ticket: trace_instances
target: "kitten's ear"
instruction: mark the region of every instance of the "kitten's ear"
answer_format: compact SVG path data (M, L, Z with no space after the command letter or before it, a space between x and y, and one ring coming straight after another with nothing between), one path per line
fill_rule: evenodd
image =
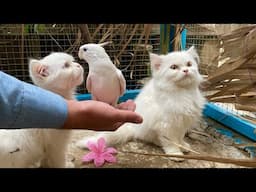
M106 42L98 44L99 46L103 47L113 42L111 41L107 41L109 42Z
M151 68L155 71L156 71L160 68L161 62L161 56L158 55L153 53L149 53L150 58Z
M38 78L43 79L49 75L48 68L46 65L40 63L40 61L35 59L31 59L29 62L30 75L34 76L35 77L40 77Z
M198 65L200 61L199 56L196 50L195 46L191 46L186 52L192 56L195 60L197 63Z

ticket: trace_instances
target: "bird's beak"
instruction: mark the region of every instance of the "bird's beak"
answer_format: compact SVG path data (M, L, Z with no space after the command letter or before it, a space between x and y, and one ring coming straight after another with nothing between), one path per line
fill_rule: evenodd
M112 41L109 41L107 42L97 44L102 47L103 47L107 45L112 43Z

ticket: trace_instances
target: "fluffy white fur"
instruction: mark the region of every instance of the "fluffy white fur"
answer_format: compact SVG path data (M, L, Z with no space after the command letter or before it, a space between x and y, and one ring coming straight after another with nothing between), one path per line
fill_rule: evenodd
M2 130L0 130L0 167L11 168L27 168L40 167L61 168L66 167L66 159L65 154L71 131L69 130L45 129L40 129L33 129ZM35 84L43 88L57 93L67 99L74 99L74 94L76 87L82 83L84 71L81 65L75 62L73 57L70 55L65 53L57 52L49 55L40 60L30 60L29 67L30 76Z
M95 140L103 136L106 140L108 145L113 145L126 142L133 139L137 139L155 144L162 147L162 148L166 154L182 154L183 149L179 148L175 143L189 148L189 144L184 142L184 137L186 133L191 127L196 126L200 120L203 108L205 103L205 99L202 95L199 89L199 85L203 79L198 70L199 57L194 47L192 47L186 51L173 52L166 55L159 55L151 53L150 58L153 77L145 86L135 100L136 106L136 112L142 115L144 120L142 124L135 124L127 123L114 132L104 132L93 137L88 137L78 141L76 145L81 148L85 148L86 144L88 140Z

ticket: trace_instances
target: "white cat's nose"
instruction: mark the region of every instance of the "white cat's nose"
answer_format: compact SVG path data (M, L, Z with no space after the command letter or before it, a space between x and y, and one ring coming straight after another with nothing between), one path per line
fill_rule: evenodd
M187 74L188 73L188 69L186 69L184 70L182 71Z

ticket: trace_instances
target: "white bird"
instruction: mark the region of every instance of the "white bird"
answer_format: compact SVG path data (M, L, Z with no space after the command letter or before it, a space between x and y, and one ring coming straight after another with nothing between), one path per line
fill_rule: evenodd
M89 71L86 82L86 86L87 90L91 93L93 100L101 101L109 104L115 107L116 106L120 96L124 95L126 88L126 82L124 77L122 73L112 62L109 56L106 52L103 46L110 42L104 42L106 43L97 44L91 43L82 45L79 49L79 53L78 54L79 58L84 60L88 63L89 67Z

